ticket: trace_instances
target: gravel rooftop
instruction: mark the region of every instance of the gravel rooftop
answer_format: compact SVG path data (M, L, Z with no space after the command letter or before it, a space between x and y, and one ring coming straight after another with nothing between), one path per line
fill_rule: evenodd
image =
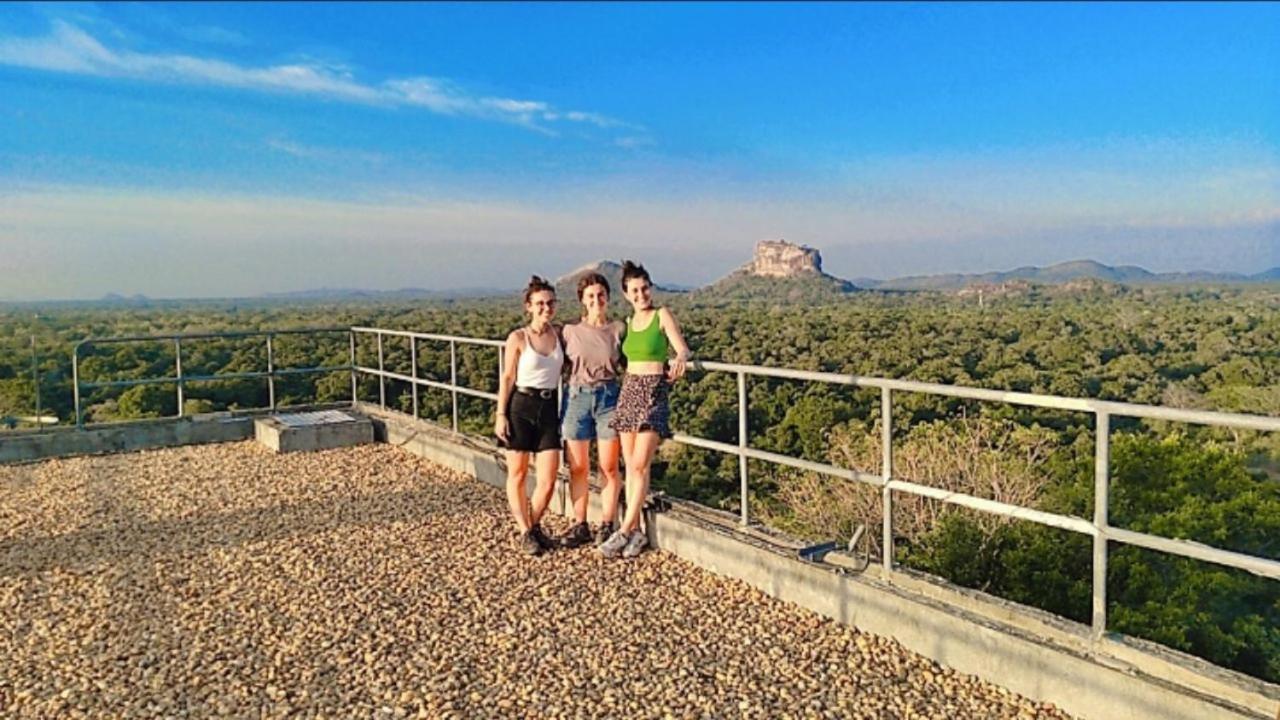
M634 561L604 560L587 548L531 558L518 554L502 492L383 444L319 453L279 455L245 442L0 467L0 717L197 717L860 718L1065 718L1063 712L938 665L889 640L858 632L660 552L649 552Z

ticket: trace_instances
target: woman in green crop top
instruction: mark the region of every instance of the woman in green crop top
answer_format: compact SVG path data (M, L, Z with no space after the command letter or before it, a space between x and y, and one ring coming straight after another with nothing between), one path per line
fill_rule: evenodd
M605 557L635 557L647 546L647 536L640 526L644 504L648 493L651 462L661 440L670 437L668 396L672 384L683 376L690 353L674 317L668 308L655 308L652 304L652 287L649 275L644 267L625 260L622 276L623 292L635 311L628 321L621 350L627 361L626 373L611 427L620 434L626 473L626 513L619 530L599 547Z

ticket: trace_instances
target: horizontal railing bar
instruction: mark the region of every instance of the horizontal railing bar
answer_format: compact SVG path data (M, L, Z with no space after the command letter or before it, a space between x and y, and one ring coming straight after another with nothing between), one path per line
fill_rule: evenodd
M80 382L80 386L84 389L123 387L152 384L176 383L180 379L175 376L169 377L133 380ZM192 382L203 382L224 380L263 378L270 377L273 373L261 371L251 372L218 374L210 375L183 375L181 379L183 383ZM299 368L275 370L274 375L313 374L317 373L347 371L351 369L348 365L315 368Z
M740 373L756 376L812 381L937 395L960 398L1093 413L1103 412L1118 416L1163 420L1262 431L1280 431L1280 418L1245 414L1181 409L1119 402L947 385L916 381L887 379L844 374L763 367L730 363L696 361L692 364L696 369Z
M273 374L278 375L309 374L335 372L343 372L350 371L351 366L345 364L336 366L326 366L310 368L295 368L275 369Z
M883 479L879 476L817 462L810 461L748 447L744 448L734 445L687 435L677 432L672 439L683 444L774 463L833 477L879 486L883 486Z
M164 377L136 380L128 380L85 382L79 384L82 389L89 389L119 387L128 387L141 385L158 384L172 384L178 381L178 377ZM183 377L184 381L189 378Z
M349 329L355 333L388 335L446 342L451 341L468 344L495 347L502 347L506 344L503 341L452 335L424 333L409 331L380 329L365 327L353 327Z
M253 337L271 335L287 335L329 333L348 333L352 329L345 327L324 327L320 328L308 328L273 330L221 332L185 333L154 335L117 336L101 338L87 338L76 343L76 348L89 345L129 342L173 340L233 338Z
M461 386L454 387L450 384L421 378L416 378L391 371L380 371L375 368L356 365L354 368L356 371L409 383L445 390L457 390L457 392L471 396L497 401L497 394Z
M1161 537L1114 527L1109 527L1104 530L1104 534L1109 540L1200 560L1244 570L1256 575L1273 579L1280 579L1280 561L1273 560L1220 549L1192 541Z
M1082 518L1045 512L962 493L956 492L903 480L893 479L887 485L892 490L922 496L988 513L1016 519L1026 520L1091 536L1098 534L1095 526L1089 521Z

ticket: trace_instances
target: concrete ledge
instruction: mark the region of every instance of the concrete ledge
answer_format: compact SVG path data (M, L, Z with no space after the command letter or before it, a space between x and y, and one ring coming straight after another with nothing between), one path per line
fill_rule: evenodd
M254 418L254 434L259 443L278 453L335 449L374 442L373 426L368 418L336 410L329 411L277 414Z
M212 413L180 418L165 418L90 425L83 429L64 427L7 433L0 433L0 464L24 463L62 457L139 451L154 448L245 440L254 437L253 418L271 413L267 410ZM348 408L348 403L337 405L308 406L304 409Z
M1280 707L1280 688L1145 641L1119 637L1091 643L1086 626L908 571L883 574L875 564L859 574L835 566L798 560L791 544L763 533L743 531L724 513L675 502L671 511L650 516L650 532L654 546L716 573L740 579L770 595L871 633L894 638L908 648L964 673L969 673L1029 697L1054 703L1075 716L1103 720L1274 720ZM377 438L501 488L505 485L505 463L498 447L477 439L456 435L423 421L365 404L359 407L373 418ZM565 508L563 485L558 484L552 510ZM598 497L592 497L592 516L598 514Z

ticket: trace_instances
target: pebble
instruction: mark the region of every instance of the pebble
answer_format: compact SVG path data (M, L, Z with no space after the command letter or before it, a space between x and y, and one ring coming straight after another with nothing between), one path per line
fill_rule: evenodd
M0 628L0 717L142 717L589 718L1067 718L1060 710L938 665L886 639L861 633L657 551L631 561L605 561L589 547L530 559L519 552L503 492L383 444L316 453L272 454L251 441L0 466ZM553 535L568 527L558 516L544 521Z

